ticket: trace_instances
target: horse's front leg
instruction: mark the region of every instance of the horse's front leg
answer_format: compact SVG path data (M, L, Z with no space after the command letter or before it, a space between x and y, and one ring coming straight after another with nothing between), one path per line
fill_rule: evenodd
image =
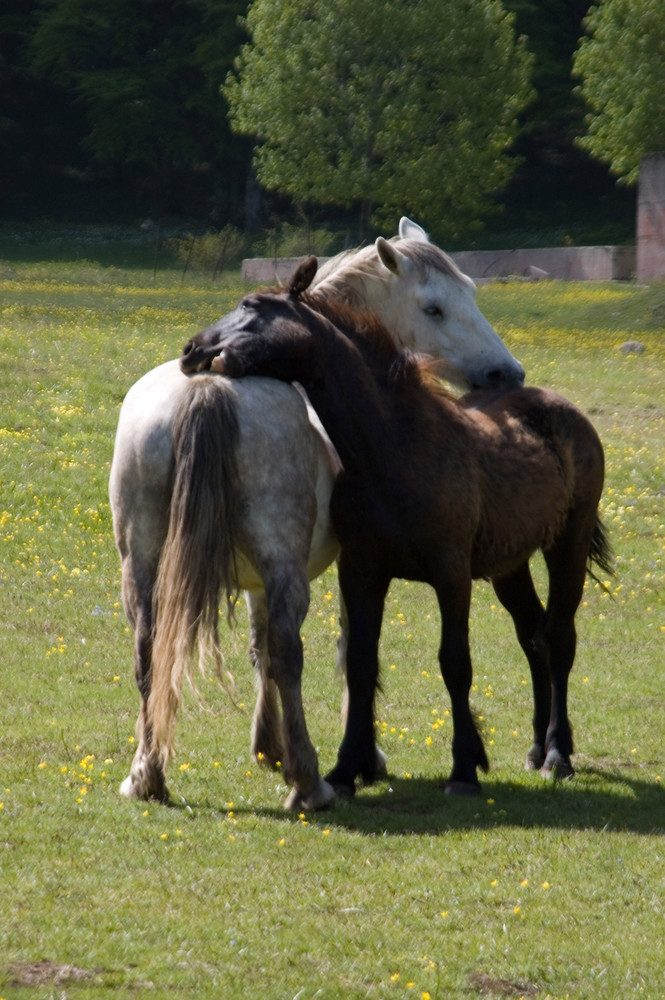
M256 760L263 765L275 768L284 758L284 747L282 737L282 721L279 706L279 691L271 675L270 655L268 649L268 613L265 591L245 591L250 621L250 658L254 666L257 695L257 699L253 718L251 738L251 751Z
M127 798L152 799L164 802L168 800L168 793L165 782L165 777L160 755L154 752L150 727L147 721L147 704L150 691L152 663L152 641L153 633L151 599L152 586L146 592L135 586L129 567L125 566L123 570L123 597L127 616L134 629L134 668L135 678L140 697L140 709L136 727L138 743L128 775L120 785L120 793Z
M477 774L477 768L487 771L489 766L483 743L474 721L469 702L472 674L468 632L471 586L470 576L458 574L445 574L441 583L435 587L442 615L442 636L439 657L442 675L450 696L453 721L453 741L452 745L453 769L446 785L446 793L464 795L477 794L480 790Z
M377 761L377 749L375 741L374 706L379 669L378 650L384 603L390 579L379 579L367 571L367 564L360 567L342 553L339 564L339 579L343 604L346 609L348 630L347 641L347 697L345 730L336 765L326 778L341 795L352 795L355 791L355 778L360 774L364 781L370 783L378 778L377 763L385 765L385 759Z
M282 704L282 732L284 748L282 763L285 780L293 787L285 802L286 807L293 810L326 808L334 801L335 793L331 786L320 777L317 755L308 734L302 700L301 682L303 665L303 653L300 628L307 612L309 601L309 582L303 569L280 560L280 570L265 579L268 617L267 643L271 666L271 674L278 688Z
M342 676L344 683L344 689L342 701L342 723L345 728L349 706L349 693L347 677L348 645L349 626L348 613L343 596L340 589L339 603L340 607L340 633L337 644L337 658L336 663L338 673ZM375 779L387 777L387 756L376 744L375 749Z

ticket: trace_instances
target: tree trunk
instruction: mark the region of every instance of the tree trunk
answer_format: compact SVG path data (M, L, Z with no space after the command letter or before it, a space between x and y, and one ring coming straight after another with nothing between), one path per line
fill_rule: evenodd
M369 242L371 238L371 231L372 201L368 198L362 200L360 204L359 217L359 239L361 245Z

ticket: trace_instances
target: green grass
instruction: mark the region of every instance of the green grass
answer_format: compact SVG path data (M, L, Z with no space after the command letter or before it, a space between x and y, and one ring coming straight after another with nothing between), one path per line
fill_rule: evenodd
M278 775L255 766L247 753L254 687L246 655L247 619L240 606L236 633L224 633L226 658L239 686L236 705L213 683L203 684L209 711L201 713L191 697L178 729L178 755L170 770L171 808L120 800L118 786L130 767L137 702L131 668L131 636L120 607L120 579L106 490L118 408L130 384L148 368L177 353L189 335L231 307L243 292L241 280L229 275L217 285L181 279L179 272L17 261L0 286L0 637L3 659L0 710L0 994L5 1000L121 998L400 998L549 997L558 1000L658 999L665 994L662 943L665 926L665 757L662 736L665 565L664 287L511 283L480 288L480 306L524 364L530 381L558 388L591 414L605 442L608 468L603 510L617 554L618 577L604 590L589 583L578 619L580 642L569 695L578 775L568 783L553 786L521 768L530 742L531 697L527 671L508 620L486 583L475 587L471 626L475 674L473 703L482 720L492 767L479 799L454 801L441 792L451 762L448 699L437 669L438 615L429 590L397 581L389 594L382 644L383 682L377 725L392 777L323 815L289 816L280 807L287 791ZM312 607L304 628L306 660L304 692L310 730L325 770L333 763L340 736L340 686L333 672L337 592L334 570L312 584ZM636 338L646 346L643 354L623 355L619 345Z

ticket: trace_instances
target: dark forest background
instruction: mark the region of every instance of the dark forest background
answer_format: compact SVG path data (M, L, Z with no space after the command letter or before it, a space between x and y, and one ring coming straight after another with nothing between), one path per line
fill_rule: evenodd
M239 22L248 5L240 0L94 0L3 0L0 16L0 218L14 222L138 223L149 218L163 224L174 220L201 230L231 226L248 233L290 222L353 232L354 219L349 211L291 205L290 200L262 191L251 173L252 142L231 132L220 88L245 37ZM572 60L590 4L587 0L504 0L534 56L534 100L522 115L522 131L513 151L519 163L510 185L495 195L502 211L486 220L485 228L462 244L450 248L634 242L635 190L617 185L606 167L575 146L584 129L584 108L571 73Z

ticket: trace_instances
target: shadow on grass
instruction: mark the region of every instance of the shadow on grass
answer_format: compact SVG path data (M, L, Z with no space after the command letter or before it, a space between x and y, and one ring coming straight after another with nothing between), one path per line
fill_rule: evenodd
M353 801L337 805L331 817L333 824L359 832L401 835L408 833L434 835L451 830L485 829L514 826L553 829L576 829L654 834L665 834L665 790L660 785L632 776L584 768L571 781L549 782L535 774L525 781L486 780L478 797L457 797L444 794L444 779L418 778L393 778L370 791L361 789Z
M461 797L445 795L445 778L392 777L371 787L360 789L354 798L337 801L330 810L307 814L307 822L331 829L336 828L373 836L438 835L446 832L513 827L633 833L647 835L665 835L665 789L659 783L616 771L608 771L589 766L579 768L575 778L562 782L549 782L536 773L517 781L487 778L479 796ZM299 817L280 808L246 808L236 803L234 810L236 817L243 814L275 820L301 822ZM169 806L197 812L225 812L221 803L175 800Z

